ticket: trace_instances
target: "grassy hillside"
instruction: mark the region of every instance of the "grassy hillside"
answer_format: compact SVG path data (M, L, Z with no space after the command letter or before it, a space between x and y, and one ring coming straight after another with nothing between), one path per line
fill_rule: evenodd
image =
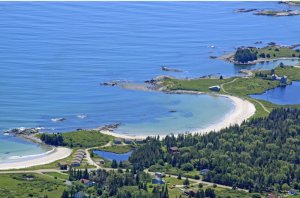
M42 198L47 195L50 198L56 198L60 197L65 187L64 183L60 180L57 180L43 175L35 174L0 174L0 197L4 197L13 198L17 197L20 198L27 198L29 197Z

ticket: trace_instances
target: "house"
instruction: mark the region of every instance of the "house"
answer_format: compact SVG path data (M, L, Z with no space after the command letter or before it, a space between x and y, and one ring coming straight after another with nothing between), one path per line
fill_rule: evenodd
M80 179L80 182L89 187L96 185L94 184L96 183L92 181L87 179Z
M169 153L171 154L175 154L179 153L178 147L170 147L168 150Z
M105 165L105 161L102 159L100 159L99 162L99 164L103 165L104 163Z
M162 178L157 178L157 177L153 179L152 180L152 184L165 184L165 180L160 179Z
M81 160L74 160L71 162L71 166L74 166L72 167L76 166L80 166L81 164Z
M217 86L213 86L209 87L209 90L214 91L215 91L219 92L221 88L219 87L221 86L215 85Z
M134 141L131 139L128 138L124 139L125 144L130 144Z
M272 80L276 80L280 81L281 79L282 78L276 75L277 74L272 74L271 78L272 76Z
M297 192L293 190L289 190L288 193L288 195L297 195Z
M287 84L288 80L287 76L283 76L282 78L281 76L280 83L283 84Z
M187 189L189 190L185 190L184 193L186 196L192 197L196 197L197 191L198 190L191 189Z
M165 173L157 172L156 171L155 175L157 178L161 178L165 177Z
M200 175L205 175L211 170L207 169L204 169L200 170Z
M63 170L67 170L68 166L69 165L65 162L60 162L57 164L60 169Z
M118 138L117 138L115 139L114 140L114 144L121 144L122 143L122 139Z
M77 192L74 194L74 198L86 198L89 196L82 191L79 192Z

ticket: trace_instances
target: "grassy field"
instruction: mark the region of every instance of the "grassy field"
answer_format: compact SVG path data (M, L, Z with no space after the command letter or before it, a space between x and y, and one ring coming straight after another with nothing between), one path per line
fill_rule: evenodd
M204 92L213 92L208 89L210 86L219 85L220 85L224 83L232 81L235 78L222 79L224 80L218 79L209 79L199 78L201 79L184 80L172 79L168 79L164 81L164 85L165 85L167 89L172 90L188 90Z
M64 183L60 180L57 180L44 175L34 174L1 174L0 185L0 197L3 198L24 198L33 197L38 198L42 198L47 195L50 198L55 198L60 197L65 187Z
M269 54L271 59L277 58L288 57L295 57L299 58L300 56L300 52L297 51L289 48L287 47L269 46L265 46L267 47L259 48L253 51L256 51L258 56L263 53L267 56L267 54Z
M103 134L98 131L77 131L73 132L63 133L64 141L67 145L67 146L72 147L87 148L91 147L102 146L106 144L110 141L113 140L113 137L108 135Z
M130 145L111 145L113 146L101 147L100 147L95 150L100 150L104 151L111 152L115 153L120 154L126 153L132 150L134 147Z
M51 176L55 178L57 178L62 180L66 180L70 177L69 176L68 174L64 174L55 172L44 172L46 173L42 173L50 176Z

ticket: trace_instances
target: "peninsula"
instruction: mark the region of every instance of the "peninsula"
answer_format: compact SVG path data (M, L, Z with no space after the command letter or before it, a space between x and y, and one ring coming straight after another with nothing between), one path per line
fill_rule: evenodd
M285 46L277 45L276 43L272 42L268 44L270 45L261 48L249 46L251 47L249 47L241 46L243 47L238 47L236 51L219 57L219 59L231 62L231 63L239 65L247 65L256 64L260 62L272 61L274 60L295 59L299 59L300 57L300 50L295 48L300 46L299 44L297 44L289 46Z

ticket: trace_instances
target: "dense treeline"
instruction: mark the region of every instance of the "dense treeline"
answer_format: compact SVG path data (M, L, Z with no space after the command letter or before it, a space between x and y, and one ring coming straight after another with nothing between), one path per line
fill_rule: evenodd
M50 145L59 146L63 146L65 145L63 136L61 135L63 134L57 133L49 134L43 133L40 138L43 142Z
M282 108L273 110L267 118L257 118L245 123L240 126L234 126L222 130L218 133L214 132L204 135L194 134L196 135L187 134L175 136L168 136L159 144L157 138L148 139L148 144L134 151L130 159L131 162L139 165L139 169L158 167L167 170L174 169L180 171L188 171L191 167L198 170L205 169L209 169L208 173L204 175L204 180L216 183L247 189L251 191L259 192L277 190L288 190L291 188L300 189L300 109ZM162 148L168 148L172 146L178 146L180 154L170 154L167 152L162 152Z
M122 170L114 171L99 170L88 173L87 169L84 171L71 169L69 172L69 176L72 181L76 181L82 179L88 179L94 182L93 188L88 188L87 193L92 197L101 197L106 198L110 197L121 198L169 198L168 185L155 186L154 185L152 189L148 189L147 185L151 180L151 176L143 172L136 172L127 170L124 173ZM65 191L62 196L69 197L74 197L74 193L80 191L85 190L83 184L76 185L76 182L74 182L75 187Z
M246 63L252 61L257 60L257 53L247 48L238 48L234 56L234 60L239 62L242 63Z

